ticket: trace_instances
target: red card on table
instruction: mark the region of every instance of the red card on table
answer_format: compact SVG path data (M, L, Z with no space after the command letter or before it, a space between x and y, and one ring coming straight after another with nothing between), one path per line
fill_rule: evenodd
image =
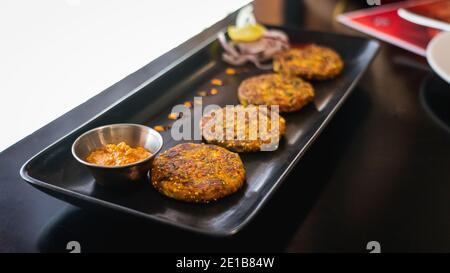
M428 43L440 30L415 24L400 17L397 12L399 8L413 8L419 5L423 7L441 0L419 0L415 1L405 1L397 3L382 5L379 7L367 9L346 13L338 16L337 20L342 23L350 27L365 33L379 39L413 52L420 55L425 56Z

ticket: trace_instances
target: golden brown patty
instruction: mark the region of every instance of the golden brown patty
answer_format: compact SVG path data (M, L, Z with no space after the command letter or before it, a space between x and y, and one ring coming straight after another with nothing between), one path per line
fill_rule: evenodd
M238 88L238 97L242 105L247 105L251 104L258 105L279 105L280 112L291 112L300 110L301 108L312 100L314 96L314 90L311 84L297 77L289 77L278 74L272 73L249 78L243 81Z
M238 154L229 151L221 147L213 145L188 143L184 143L175 146L157 156L154 161L151 172L151 178L153 186L166 196L179 200L191 202L207 202L221 198L237 191L243 184L245 180L245 170L242 162Z
M305 79L314 79L319 80L333 78L341 72L343 68L343 62L340 56L332 49L312 44L299 48L295 48L284 51L274 56L273 66L275 71L288 75L292 75L299 76Z
M211 112L203 116L200 122L203 138L209 143L215 144L236 152L250 152L270 149L273 150L277 148L279 140L285 132L285 120L275 112L272 112L266 108L251 106L245 106L239 105L235 106L225 107ZM272 119L278 123L272 127ZM271 114L275 115L272 118Z

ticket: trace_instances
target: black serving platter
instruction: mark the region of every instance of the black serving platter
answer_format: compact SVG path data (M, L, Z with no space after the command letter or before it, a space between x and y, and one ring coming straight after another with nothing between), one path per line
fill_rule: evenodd
M191 204L170 199L158 193L151 185L149 181L138 189L120 192L102 188L96 184L87 169L76 161L71 154L71 145L78 136L90 129L111 123L135 123L151 126L159 124L168 125L173 122L166 118L173 106L192 99L198 91L212 89L211 79L218 78L224 80L224 86L217 87L219 94L203 98L203 105L216 104L221 106L238 104L236 93L239 84L244 78L266 72L250 66L238 68L238 73L232 76L224 74L228 66L220 59L221 49L216 38L216 33L201 39L193 50L141 85L119 101L86 123L36 155L22 166L21 175L25 180L35 187L55 197L82 207L121 212L161 222L182 228L211 235L224 236L236 233L248 223L269 199L307 149L343 103L375 56L379 47L378 43L372 40L338 34L317 32L291 28L280 28L287 33L293 44L317 43L331 47L338 51L344 59L345 67L341 75L334 79L313 83L316 93L315 101L297 113L285 114L287 125L285 137L276 151L240 154L248 174L245 186L237 193L221 200L207 204ZM181 142L171 139L170 130L162 133L164 141L163 151Z

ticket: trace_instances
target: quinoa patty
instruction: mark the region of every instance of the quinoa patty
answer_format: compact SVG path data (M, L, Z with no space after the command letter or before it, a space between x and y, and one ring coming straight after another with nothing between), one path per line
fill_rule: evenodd
M280 112L293 112L299 110L313 99L314 95L314 90L311 84L297 77L289 77L275 73L271 73L248 78L241 83L238 89L238 97L241 104L245 106L250 104L259 105L278 105Z
M166 196L179 200L190 202L205 203L222 198L235 192L242 186L245 180L245 170L242 162L238 154L229 151L219 146L205 144L186 143L175 146L158 155L154 160L151 172L151 179L153 186Z
M281 52L274 56L273 66L275 71L286 75L297 76L310 80L320 80L332 78L338 75L343 70L343 61L337 52L330 48L313 44L298 48L294 48Z
M239 106L226 107L213 111L204 115L200 122L203 137L208 143L215 144L236 152L250 152L259 151L268 146L262 146L273 143L272 149L276 149L280 138L285 132L285 120L275 112L270 112L269 109L258 107L253 105L247 106L237 105ZM273 118L278 124L272 127L272 118L271 114L274 114Z

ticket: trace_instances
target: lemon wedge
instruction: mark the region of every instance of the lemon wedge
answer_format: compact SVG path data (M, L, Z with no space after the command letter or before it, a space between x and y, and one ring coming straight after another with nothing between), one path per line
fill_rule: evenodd
M266 30L263 25L257 24L251 24L253 25L248 25L241 27L237 27L233 25L228 27L228 34L232 41L237 42L250 42L258 40L263 34Z

